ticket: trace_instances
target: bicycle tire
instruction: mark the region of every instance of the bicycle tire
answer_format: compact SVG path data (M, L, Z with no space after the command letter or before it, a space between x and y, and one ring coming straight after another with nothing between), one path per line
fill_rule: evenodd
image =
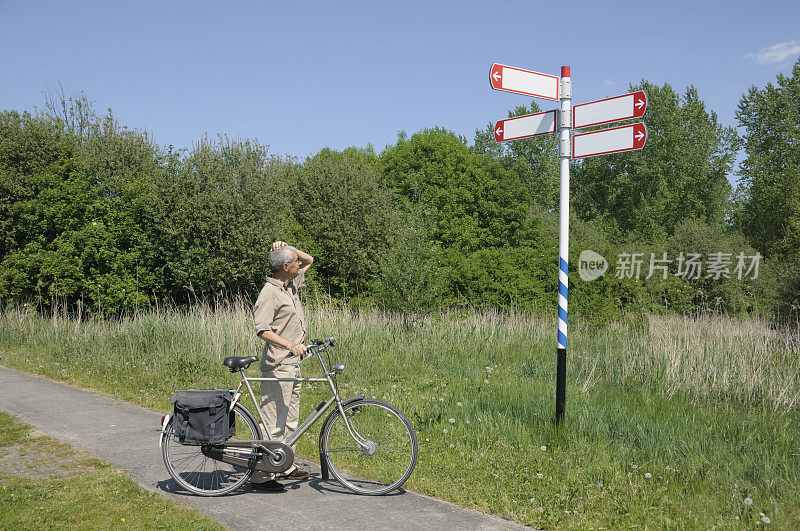
M393 405L374 399L363 399L347 403L342 407L357 434L366 440L366 447L357 443L349 431L337 407L323 424L320 437L320 445L329 470L342 485L353 492L365 495L382 495L399 488L410 476L416 464L418 453L417 439L413 428L405 416Z
M162 455L167 469L172 478L184 489L201 496L220 496L231 492L243 485L253 474L251 469L236 466L212 459L203 454L200 446L181 445L173 434L173 417L166 426L162 449ZM237 403L233 409L236 420L236 432L233 438L247 440L261 440L261 434L257 423L250 412L243 406ZM233 450L245 457L256 453L256 450L242 449Z

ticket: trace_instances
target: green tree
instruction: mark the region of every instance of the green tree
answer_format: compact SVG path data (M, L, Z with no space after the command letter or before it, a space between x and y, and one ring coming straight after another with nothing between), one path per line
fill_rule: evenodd
M443 274L442 248L434 241L430 226L425 221L425 214L413 209L409 210L397 207L391 215L385 228L387 247L382 254L379 264L379 271L372 288L372 293L376 302L382 306L407 312L412 312L444 305L451 301L447 294L447 280Z
M396 145L388 148L381 154L382 171L387 183L411 204L419 207L430 216L427 220L433 228L433 237L443 248L451 247L462 253L470 253L484 247L500 247L517 245L524 232L529 197L518 176L505 169L496 161L488 157L470 152L465 140L446 130L435 128L416 133L408 140L399 139Z
M800 59L793 65L791 77L779 73L776 84L768 83L762 90L752 86L740 101L737 116L739 125L745 128L744 143L746 157L741 165L739 190L740 204L735 216L736 222L754 247L782 266L782 298L784 310L797 310L800 306L800 208Z
M688 87L682 97L667 83L660 87L644 80L638 86L631 86L631 91L644 90L648 98L648 109L643 121L648 129L648 142L644 149L633 152L613 154L585 159L576 167L571 180L572 206L582 219L609 218L625 232L635 232L650 240L662 240L673 232L677 225L687 219L697 219L713 225L723 225L729 212L731 187L726 176L731 172L737 147L737 137L733 128L720 126L715 112L707 110L694 87Z
M694 278L678 283L675 279L670 283L657 283L651 286L656 289L664 288L663 296L669 307L685 311L693 310L697 311L708 310L736 313L771 310L774 306L776 276L771 263L765 262L749 244L742 233L730 227L712 226L696 220L689 220L677 226L675 232L667 241L666 250L669 257L675 260L670 268L671 275L677 273L677 259L681 253L686 257L692 252L702 256L705 268ZM720 274L708 267L716 261L724 266ZM681 300L681 295L691 294L690 298ZM758 269L752 269L754 261L758 262ZM678 291L670 292L670 287L679 287Z
M35 116L6 111L0 119L0 195L4 233L1 248L0 297L4 299L39 299L44 305L57 299L68 304L82 302L91 309L107 308L113 311L147 302L147 276L143 267L139 288L138 251L142 232L136 216L128 208L131 196L128 177L145 173L137 161L151 159L156 149L138 134L121 129L111 113L103 121L95 115L84 95L76 98L61 98L61 114L56 113L54 103L49 102L48 111ZM121 152L132 153L136 156L126 158Z
M0 260L25 246L33 234L37 234L44 230L50 230L49 239L55 238L55 224L46 228L34 226L40 221L33 210L32 200L47 186L45 174L51 166L57 165L60 159L61 165L72 156L73 144L54 123L48 120L33 116L28 112L21 114L15 111L0 112Z
M381 261L388 246L389 229L396 228L392 223L392 213L397 207L398 202L391 190L381 184L378 156L369 149L348 148L341 153L325 148L298 168L293 177L295 191L292 195L291 208L298 221L298 244L315 257L315 266L312 270L316 276L316 285L336 298L356 298L369 296L375 279L380 275Z
M294 164L268 156L268 147L253 141L239 141L221 137L215 141L203 137L184 158L173 152L164 162L164 170L155 174L152 184L140 195L141 210L149 228L145 252L161 283L158 291L181 303L197 298L206 299L233 294L246 294L251 296L260 289L268 272L268 256L271 242L277 239L292 241L297 230L292 214L286 177Z

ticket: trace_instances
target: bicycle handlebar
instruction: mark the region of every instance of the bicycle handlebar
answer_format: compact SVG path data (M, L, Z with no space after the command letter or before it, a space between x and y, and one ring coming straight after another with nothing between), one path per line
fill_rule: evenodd
M334 339L332 336L325 340L320 339L316 339L312 340L310 344L304 346L307 354L306 359L313 353L315 348L319 353L325 350L329 347L334 345Z

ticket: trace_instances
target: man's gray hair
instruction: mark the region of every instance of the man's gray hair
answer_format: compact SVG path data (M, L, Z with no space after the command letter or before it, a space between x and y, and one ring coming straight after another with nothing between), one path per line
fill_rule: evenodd
M269 258L269 265L271 273L273 274L281 271L284 264L291 263L294 259L293 253L294 248L289 246L285 246L270 251Z

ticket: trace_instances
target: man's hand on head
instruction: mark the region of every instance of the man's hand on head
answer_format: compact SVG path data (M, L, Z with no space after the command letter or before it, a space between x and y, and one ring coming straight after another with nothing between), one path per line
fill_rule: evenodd
M284 247L288 247L291 251L296 251L296 248L282 241L274 241L272 245L272 250L276 250L281 248Z

